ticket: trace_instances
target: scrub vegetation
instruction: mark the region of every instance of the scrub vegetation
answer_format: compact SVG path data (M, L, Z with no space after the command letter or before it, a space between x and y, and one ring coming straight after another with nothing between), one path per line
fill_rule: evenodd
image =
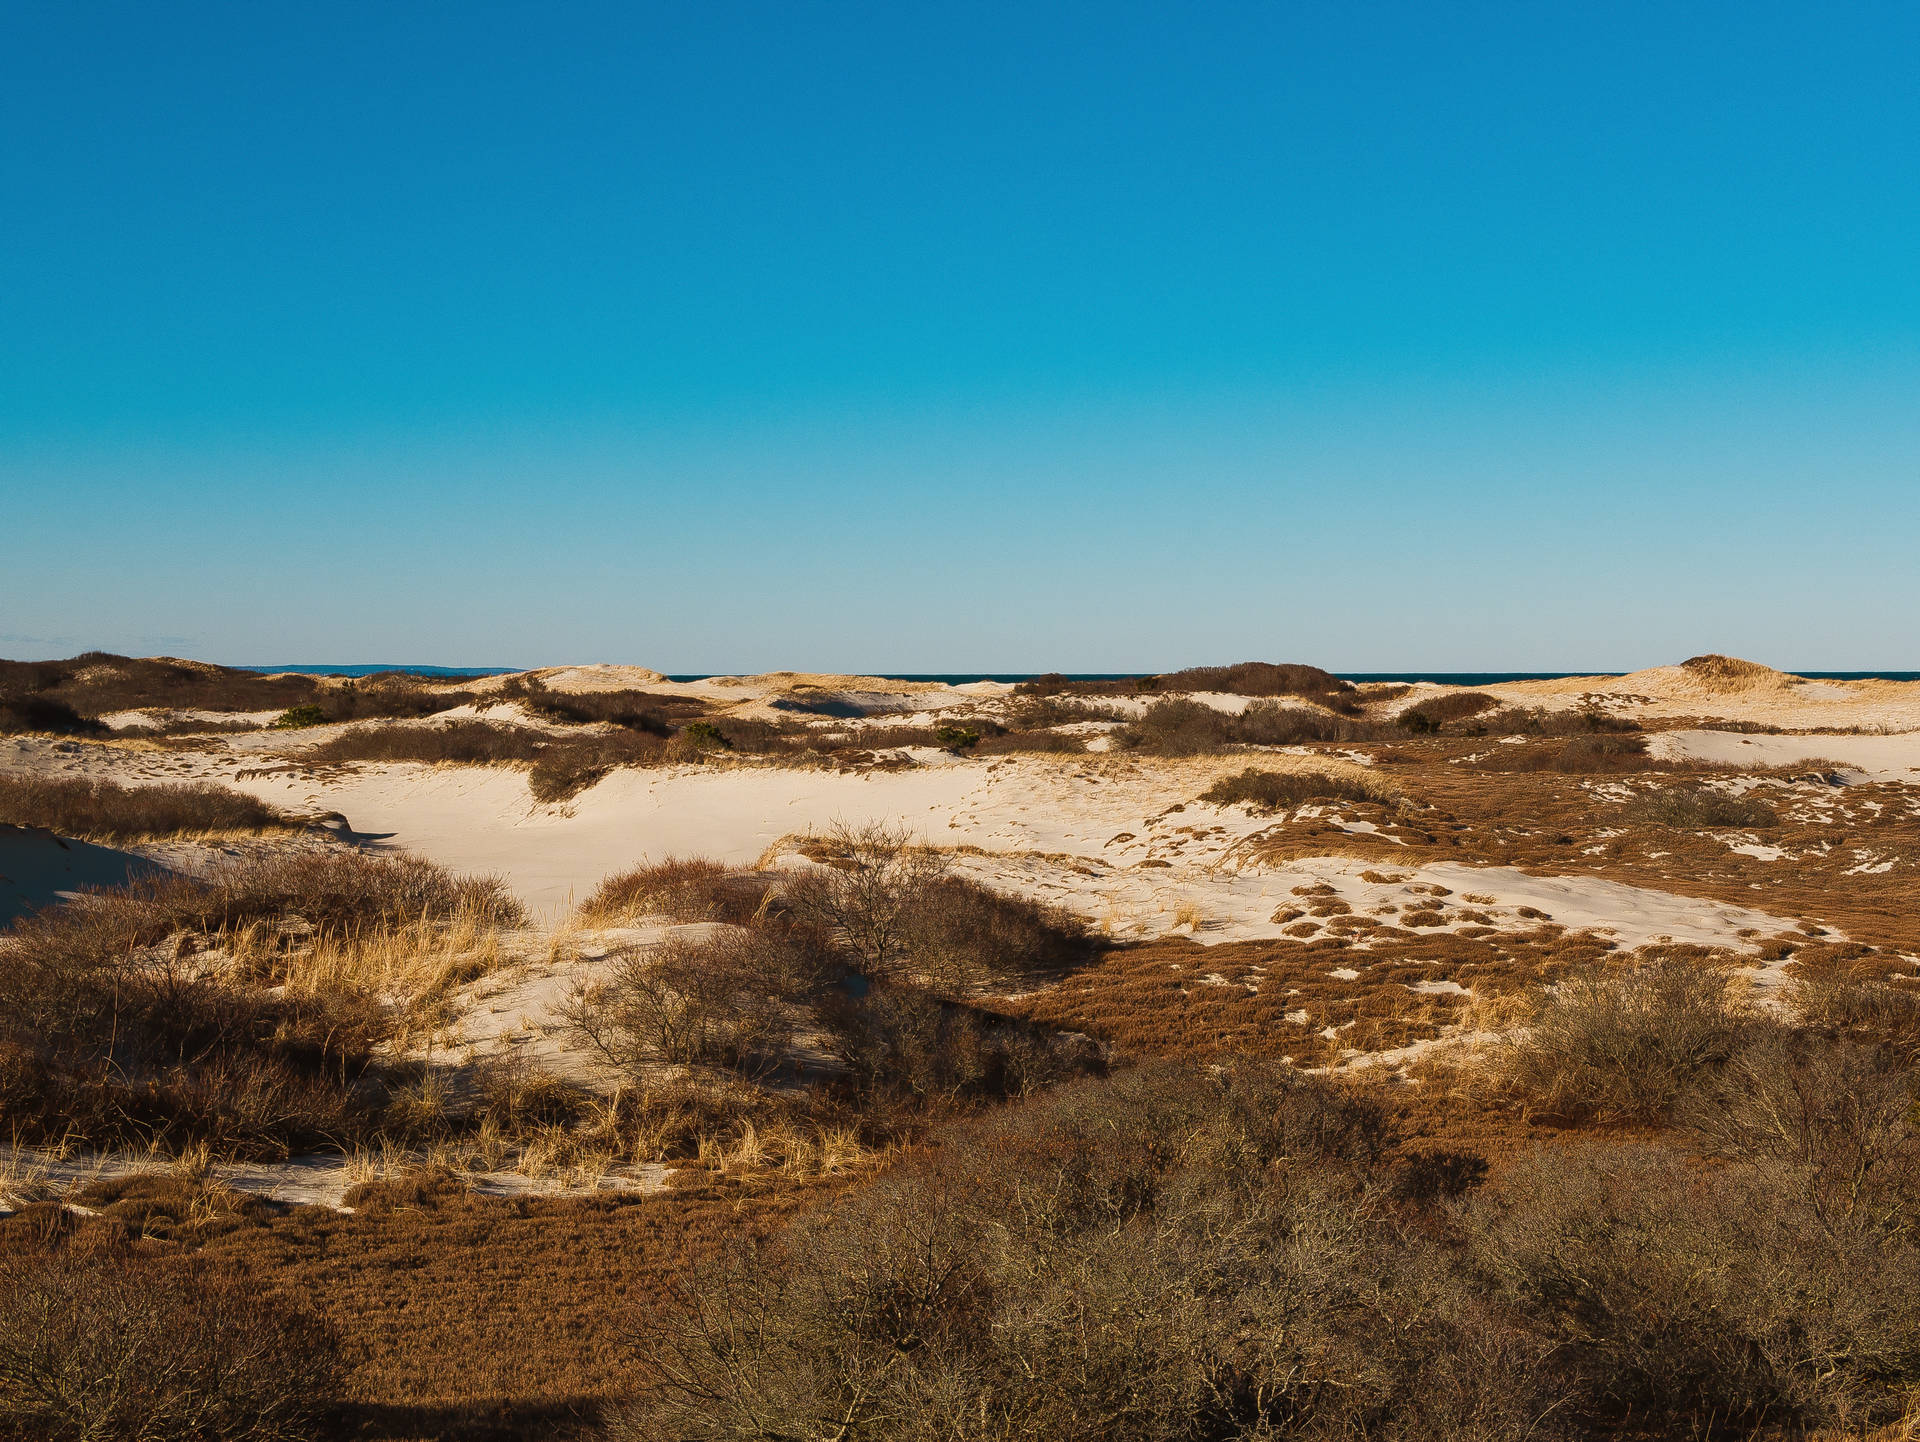
M1099 683L1047 676L967 705L807 684L753 703L665 683L564 693L529 675L474 688L394 675L342 684L99 655L0 667L0 722L48 774L0 774L0 820L167 856L176 873L47 905L0 933L0 1439L719 1442L723 1439L1464 1442L1893 1442L1920 1429L1920 935L1911 904L1920 810L1911 785L1814 759L1780 767L1697 760L1619 695L1349 685L1314 667L1250 663ZM832 768L860 776L770 778L878 791L905 769L972 802L987 779L1048 779L1043 796L1149 796L1127 832L1045 820L1083 851L932 849L899 825L842 825L780 837L754 867L686 854L613 869L558 921L531 922L501 883L312 832L240 792L205 783L131 784L56 773L98 756L163 774L196 746L246 778L377 785L361 770L399 763L512 768L540 806L626 805L629 792L586 793L622 768ZM238 1178L295 1157L337 1168L346 1210L271 1200ZM1592 921L1603 882L1661 894L1649 920ZM1689 685L1753 688L1773 673L1712 656L1687 663ZM1749 908L1714 945L1670 939L1692 909ZM53 1169L108 1152L141 1165L55 1181ZM1122 914L1128 894L1165 906L1149 929ZM135 741L96 718L151 711ZM514 825L573 824L521 801Z

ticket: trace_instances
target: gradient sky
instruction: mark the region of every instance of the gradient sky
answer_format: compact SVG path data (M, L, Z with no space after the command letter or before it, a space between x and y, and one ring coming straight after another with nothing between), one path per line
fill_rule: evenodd
M1257 657L1355 669L1627 669L1717 649L1795 668L1920 667L1920 8L1909 4L1289 4L101 5L9 0L0 19L0 655L41 657L97 648L238 662L645 663L666 670L1131 670Z

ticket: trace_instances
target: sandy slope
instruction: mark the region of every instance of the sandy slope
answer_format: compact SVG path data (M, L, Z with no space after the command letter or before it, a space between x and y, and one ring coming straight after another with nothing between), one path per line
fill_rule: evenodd
M1707 717L1794 729L1824 727L1920 732L1920 682L1866 681L1836 682L1808 680L1752 663L1721 657L1705 657L1680 665L1651 668L1619 677L1581 677L1497 684L1483 689L1509 703L1560 708L1593 705L1641 719Z
M540 918L556 920L611 872L672 855L708 855L737 866L777 860L781 842L845 823L902 825L927 844L975 851L959 863L981 879L1064 904L1120 936L1146 937L1181 931L1205 942L1276 937L1285 923L1273 918L1297 886L1330 884L1358 909L1414 901L1413 887L1436 884L1490 896L1497 918L1534 906L1566 925L1601 927L1628 945L1658 938L1742 947L1739 930L1783 931L1787 919L1591 878L1542 879L1506 868L1407 867L1405 880L1384 887L1358 880L1368 864L1335 855L1264 867L1243 864L1239 844L1269 826L1269 818L1196 800L1212 781L1247 764L1244 756L1152 762L1120 757L1010 757L981 764L925 751L910 770L846 772L751 765L618 771L564 807L533 803L520 771L494 768L370 765L258 772L233 755L201 758L207 774L289 809L342 812L357 832L423 854L459 872L499 874ZM19 742L0 747L0 764L91 765L113 755L125 781L179 757L139 752L59 751ZM1303 764L1275 755L1262 765Z

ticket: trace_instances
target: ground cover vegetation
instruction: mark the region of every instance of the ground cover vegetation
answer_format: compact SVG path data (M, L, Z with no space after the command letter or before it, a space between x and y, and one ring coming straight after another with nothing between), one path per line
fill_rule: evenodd
M126 787L104 779L46 777L0 774L0 824L45 828L65 836L104 841L135 841L183 834L288 830L300 825L280 810L243 793L212 783L184 783Z
M617 1442L792 1436L1146 1439L1364 1436L1418 1438L1751 1437L1910 1419L1920 1377L1920 1254L1910 1202L1920 1166L1910 1076L1857 1049L1780 1045L1721 1060L1726 1101L1706 1091L1688 1130L1669 1139L1553 1148L1511 1165L1492 1183L1479 1157L1401 1147L1386 1109L1369 1093L1243 1058L1206 1071L1178 1062L1136 1066L966 1126L935 1153L753 1248L729 1252L680 1283L680 1304L641 1327L636 1401L613 1415L604 1434Z
M480 970L512 913L435 887L264 881L164 907L103 898L84 954L127 957L128 1003L103 1043L152 1098L235 1086L260 1056L345 1101L347 1121L299 1131L296 1106L230 1106L276 1124L215 1127L190 1108L123 1134L268 1157L324 1132L423 1157L351 1192L352 1215L236 1199L196 1172L92 1188L0 1219L0 1283L89 1296L88 1267L166 1301L193 1354L283 1357L304 1398L278 1435L416 1442L429 1438L1188 1438L1894 1439L1920 1426L1919 938L1907 865L1920 855L1920 814L1907 787L1847 784L1825 763L1774 773L1673 761L1607 715L1442 705L1407 725L1368 687L1353 712L1292 703L1280 719L1195 716L1172 688L1136 719L1091 710L1138 687L1084 697L1042 687L976 730L975 753L1097 719L1128 758L1220 754L1265 744L1362 751L1371 762L1258 757L1196 798L1260 816L1235 859L1346 854L1397 886L1434 859L1612 879L1809 919L1735 949L1618 942L1486 895L1429 883L1376 907L1309 883L1279 900L1275 941L1114 945L1096 929L970 882L957 863L883 831L811 838L807 866L750 872L688 857L610 877L580 909L584 927L686 927L654 944L616 944L569 1011L615 1081L599 1094L523 1065L477 1069L458 1097L440 1089L393 1044ZM605 735L663 747L703 724L712 755L777 756L790 765L888 764L884 735L938 736L932 728L667 716L671 738L604 714L575 720L528 707L590 766ZM664 1195L500 1200L469 1195L464 1179L516 1150L555 1170L664 1159L678 1169ZM0 993L0 1089L54 1062L54 1083L84 1098L98 1025L48 1047L18 1007L30 988ZM109 1374L129 1352L83 1343L118 1302L11 1316L65 1377ZM0 1436L85 1435L16 1387ZM117 991L49 965L27 922L31 963L80 998ZM217 1017L175 1058L155 1017ZM217 1409L188 1426L161 1407L151 1436L220 1436ZM231 1275L263 1303L251 1321L211 1299ZM1786 967L1778 1007L1757 1006L1746 980ZM1421 1050L1468 1032L1489 1039L1474 1053Z
M0 730L103 734L97 717L129 711L279 713L290 727L365 719L427 716L481 699L468 689L436 684L401 671L344 680L292 674L272 675L204 663L157 658L137 659L105 653L87 653L69 660L38 662L0 661ZM163 714L152 723L125 729L121 734L152 734L222 728L202 717L170 719Z
M16 1142L171 1149L204 1142L234 1155L275 1157L406 1129L405 1070L378 1059L380 1050L486 960L485 933L520 921L518 906L493 882L456 880L425 861L340 850L299 853L222 867L204 878L174 874L91 895L19 920L0 944L0 1122Z

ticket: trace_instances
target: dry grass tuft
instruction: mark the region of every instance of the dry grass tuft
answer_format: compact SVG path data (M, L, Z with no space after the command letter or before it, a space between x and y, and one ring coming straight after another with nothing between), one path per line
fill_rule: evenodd
M743 924L765 909L774 888L770 878L734 870L706 858L671 858L607 877L579 908L582 919L594 925L610 925L648 915L659 915L680 923L723 921Z
M1538 997L1526 1031L1508 1044L1499 1065L1502 1081L1535 1114L1567 1122L1649 1122L1662 1120L1682 1093L1749 1043L1761 1023L1759 1015L1733 998L1727 973L1701 958L1679 952L1648 956L1621 970L1592 972L1567 979Z
M210 783L176 784L128 787L103 779L64 778L0 775L0 823L49 829L61 835L103 841L127 841L179 835L295 828L300 824L273 807L235 790Z

